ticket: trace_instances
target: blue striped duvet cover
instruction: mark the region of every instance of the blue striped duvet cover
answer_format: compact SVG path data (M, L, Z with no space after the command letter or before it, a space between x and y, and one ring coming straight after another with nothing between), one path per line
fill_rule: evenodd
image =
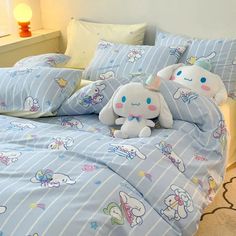
M175 119L173 129L164 129L157 127L152 132L152 136L148 138L118 139L113 138L113 132L116 127L107 127L99 122L97 114L31 119L23 119L14 117L0 116L0 235L5 236L13 235L20 236L41 236L108 235L143 235L147 236L178 235L192 235L196 232L203 209L213 200L214 196L222 182L224 175L226 140L226 132L222 116L217 107L206 98L190 96L194 101L180 93L178 100L174 99L170 88L170 93L165 92L165 98L168 102ZM192 110L191 106L194 102L197 107ZM182 106L175 106L178 101Z

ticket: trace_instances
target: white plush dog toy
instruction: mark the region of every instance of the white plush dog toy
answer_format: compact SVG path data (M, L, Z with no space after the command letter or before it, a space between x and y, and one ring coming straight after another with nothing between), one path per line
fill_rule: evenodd
M211 68L209 61L203 60L199 60L194 65L188 66L181 64L175 64L167 67L158 72L157 76L159 76L164 79L172 80L183 85L201 95L204 95L214 100L216 104L220 104L226 101L227 97L227 92L225 87L220 77L215 74L210 72Z
M150 127L154 127L155 123L151 119L158 117L161 126L165 128L171 128L173 124L173 119L169 109L163 97L159 92L150 90L141 83L132 82L119 87L114 93L111 99L101 111L99 115L99 118L102 123L108 125L122 125L120 130L116 130L114 133L114 137L121 138L146 137L151 136L151 131Z

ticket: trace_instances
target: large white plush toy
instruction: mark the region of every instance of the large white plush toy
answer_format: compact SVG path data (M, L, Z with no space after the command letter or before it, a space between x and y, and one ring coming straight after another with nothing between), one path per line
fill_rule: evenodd
M160 92L151 90L146 87L141 83L136 82L132 82L119 87L114 93L112 97L106 105L101 111L99 115L99 118L102 123L108 125L122 125L120 130L116 130L114 133L114 137L121 138L146 137L151 136L151 131L150 127L154 127L155 123L150 119L158 118L161 126L165 128L171 128L173 124L173 118L168 106Z
M210 72L211 68L209 61L204 60L200 60L193 65L175 64L167 67L158 72L156 75L168 80L172 80L183 85L201 95L204 95L214 100L216 104L220 104L226 101L227 97L227 92L225 87L220 77L220 76Z

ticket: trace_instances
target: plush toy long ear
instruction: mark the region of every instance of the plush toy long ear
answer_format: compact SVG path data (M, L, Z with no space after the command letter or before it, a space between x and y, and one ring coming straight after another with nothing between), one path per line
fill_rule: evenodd
M99 115L99 119L103 124L108 125L114 125L115 123L115 121L118 117L118 115L116 115L113 109L113 102L114 98L118 91L119 91L120 87L118 87L116 91L113 94L111 98L108 102L103 108L100 112Z
M173 118L168 106L163 96L161 95L163 94L159 94L161 107L160 111L159 118L158 117L161 126L165 128L172 128L173 124Z
M221 105L222 103L226 102L228 95L227 96L227 91L224 84L221 79L218 75L216 75L217 77L216 79L218 80L219 86L220 89L219 89L214 98L217 105Z
M164 68L157 73L157 77L158 76L164 79L169 80L170 80L172 76L174 71L178 68L184 65L181 63L178 64L176 64L168 66Z

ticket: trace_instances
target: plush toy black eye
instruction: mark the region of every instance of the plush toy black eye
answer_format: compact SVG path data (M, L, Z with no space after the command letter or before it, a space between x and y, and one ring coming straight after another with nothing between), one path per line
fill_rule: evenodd
M177 76L181 75L182 73L181 69L180 71L177 72Z
M126 101L126 96L122 96L122 102L125 103Z
M147 98L146 101L147 104L151 104L151 98Z
M201 77L200 81L202 82L200 83L205 83L206 82L206 78L205 77Z

